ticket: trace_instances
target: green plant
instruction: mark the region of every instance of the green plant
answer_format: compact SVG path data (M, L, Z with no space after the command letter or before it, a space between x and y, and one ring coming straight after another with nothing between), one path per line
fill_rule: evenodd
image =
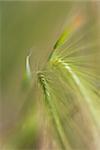
M79 15L71 21L71 23L61 35L54 46L53 51L52 51L44 68L36 73L43 92L44 97L46 106L50 113L54 127L58 136L59 142L64 150L69 150L74 149L78 150L82 149L87 150L94 148L94 149L98 149L98 144L100 125L100 118L99 120L100 112L100 94L98 89L95 84L96 79L100 81L100 79L93 71L93 67L91 61L91 57L96 54L90 49L98 45L96 43L85 46L84 45L86 42L85 38L81 34L84 29L86 25ZM31 81L31 74L29 62L29 56L27 56L26 63L26 68L27 76Z
M48 135L51 134L52 138L50 140L54 140L56 144L56 148L53 149L73 150L99 150L100 148L99 142L100 136L99 134L100 130L100 95L99 88L96 83L100 81L100 78L97 72L97 63L94 63L93 59L97 57L99 53L98 48L98 41L93 38L94 28L94 24L92 28L88 22L87 24L85 18L78 14L71 18L69 23L64 31L60 36L49 55L46 63L44 67L37 71L34 70L34 78L30 66L30 58L32 54L29 54L26 58L26 70L24 78L24 88L29 87L30 94L28 95L26 104L25 104L21 118L16 125L15 130L10 136L6 147L11 150L30 149L41 150L41 144L39 148L38 145L39 144L38 138L41 134L37 134L38 130L38 123L42 119L37 120L36 113L38 110L36 111L37 107L35 107L36 101L33 101L32 96L33 95L35 100L35 93L34 96L32 92L37 87L39 92L36 91L36 95L40 94L41 98L40 101L43 100L44 107L40 106L39 108L41 109L45 108L44 112L46 113L47 124L51 124L45 129L50 128ZM41 118L41 114L38 116ZM46 127L44 122L44 128ZM39 86L36 85L39 83ZM49 137L45 137L49 139ZM46 150L51 148L46 149L43 147ZM31 101L28 100L31 99ZM28 105L28 107L25 106Z

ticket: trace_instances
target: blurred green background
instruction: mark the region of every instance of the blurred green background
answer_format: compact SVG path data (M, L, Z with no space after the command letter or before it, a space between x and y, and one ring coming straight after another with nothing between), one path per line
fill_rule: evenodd
M1 137L5 142L5 137L8 137L10 133L21 120L20 118L26 114L32 109L33 116L33 120L34 120L36 111L35 104L37 103L36 100L40 99L36 97L36 93L39 97L39 93L37 92L35 87L31 89L23 89L22 85L23 79L25 72L25 61L26 57L29 53L29 49L32 48L31 67L33 71L41 69L41 66L44 66L49 55L52 50L52 48L58 38L67 19L67 17L72 8L75 7L83 9L88 15L92 19L97 21L98 27L98 34L99 32L99 24L98 20L99 16L98 12L100 3L90 2L73 2L75 1L70 2L66 1L67 2L57 1L48 2L36 1L18 1L20 2L14 1L0 1L0 27L1 37L0 41L1 45L0 50L0 55L1 66L0 64L1 72L1 99L0 97L1 108L0 127ZM99 55L98 57L95 61L99 60ZM36 131L36 124L34 131ZM33 123L34 124L35 120Z

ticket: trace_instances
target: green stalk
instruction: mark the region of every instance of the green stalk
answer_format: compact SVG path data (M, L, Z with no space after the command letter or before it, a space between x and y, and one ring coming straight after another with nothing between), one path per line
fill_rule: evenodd
M43 90L45 98L47 104L53 119L54 123L56 127L57 132L60 139L60 141L63 147L63 149L67 150L71 150L71 149L68 142L67 141L66 136L65 136L63 128L61 124L60 119L55 106L52 99L51 100L51 96L49 90L50 90L49 87L48 83L43 73L39 72L38 74L38 78Z

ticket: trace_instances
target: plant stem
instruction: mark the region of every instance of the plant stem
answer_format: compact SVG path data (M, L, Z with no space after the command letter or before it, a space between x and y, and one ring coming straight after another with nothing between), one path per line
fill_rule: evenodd
M63 128L61 124L60 119L57 112L56 108L53 102L53 98L52 100L51 97L49 90L50 90L49 87L49 86L44 75L42 74L44 73L38 73L38 77L41 85L42 86L45 97L45 99L51 114L54 122L55 124L56 129L60 139L61 144L62 142L63 149L67 150L71 150L71 149L68 142L67 141L66 136L65 136Z

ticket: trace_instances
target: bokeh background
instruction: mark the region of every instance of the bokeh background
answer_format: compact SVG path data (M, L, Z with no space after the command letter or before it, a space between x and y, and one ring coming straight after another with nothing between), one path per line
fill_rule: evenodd
M32 49L31 64L31 68L34 72L41 69L45 64L48 57L56 41L61 33L64 26L73 8L81 9L87 16L87 18L91 20L91 27L95 21L96 27L94 33L94 40L99 39L100 31L100 2L90 1L82 1L78 2L74 1L28 1L0 1L0 47L0 86L1 90L0 95L1 93L0 100L0 134L1 148L5 147L6 143L9 145L10 142L13 141L11 145L12 145L16 148L31 149L31 148L36 149L36 147L39 149L45 149L47 150L46 146L43 142L43 136L44 132L43 127L44 127L42 123L45 118L39 114L43 113L41 106L42 105L41 98L41 93L38 91L36 83L35 84L33 80L33 85L30 87L24 79L25 75L25 61L26 57L29 53L30 49ZM94 62L99 68L100 60L100 55L93 58ZM95 70L99 75L100 69ZM51 146L49 139L49 147ZM48 139L53 138L48 136ZM37 81L34 76L34 80ZM98 52L100 49L98 47ZM16 139L9 141L11 139ZM100 86L98 83L98 87Z

